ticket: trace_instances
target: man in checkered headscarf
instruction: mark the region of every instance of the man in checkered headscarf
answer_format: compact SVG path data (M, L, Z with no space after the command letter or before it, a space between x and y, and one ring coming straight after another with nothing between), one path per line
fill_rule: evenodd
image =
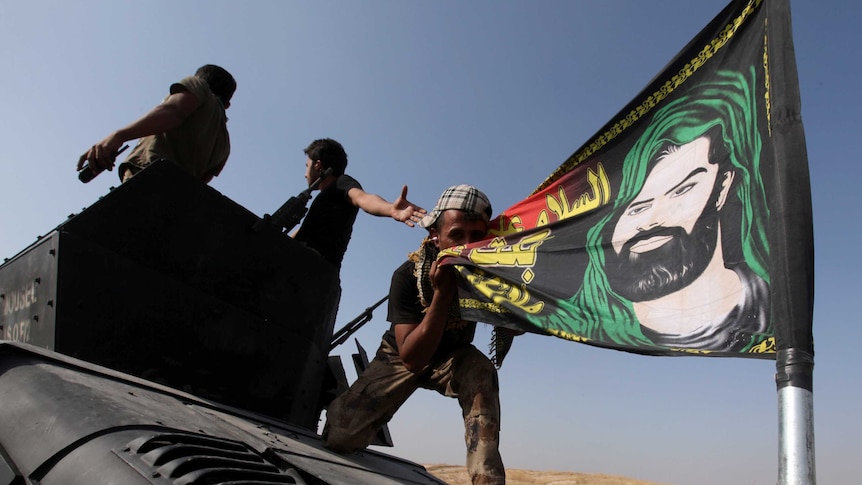
M350 452L362 449L370 443L378 429L388 422L397 410L417 388L432 389L444 395L458 399L464 420L467 451L467 468L473 484L505 484L505 471L499 451L500 406L497 372L493 363L472 345L476 323L461 320L457 299L456 270L451 266L437 266L436 256L440 249L479 241L485 238L492 212L491 205L484 193L469 185L456 185L444 191L433 210L418 223L430 233L418 250L394 272L390 288L388 316L391 326L385 334L375 357L353 385L328 406L326 425L323 432L324 445L337 452Z

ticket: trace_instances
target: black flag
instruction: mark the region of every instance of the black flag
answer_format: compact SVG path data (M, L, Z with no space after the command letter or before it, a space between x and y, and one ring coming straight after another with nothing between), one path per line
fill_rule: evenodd
M539 186L532 195L495 218L488 240L444 252L444 262L457 264L464 279L460 294L463 318L635 353L662 355L705 355L774 358L778 349L792 347L812 354L813 278L813 231L809 180L788 2L784 0L734 1L712 20L639 94Z

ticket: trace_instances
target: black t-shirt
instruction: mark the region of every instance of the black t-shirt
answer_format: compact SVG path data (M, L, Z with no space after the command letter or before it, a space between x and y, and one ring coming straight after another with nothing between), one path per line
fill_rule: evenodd
M302 242L319 253L328 261L339 268L347 248L358 211L358 207L351 202L348 196L348 191L353 188L362 188L359 182L345 174L341 174L335 182L317 195L313 201L295 237L296 240Z
M417 285L417 279L414 273L414 262L406 261L393 274L390 288L387 319L391 324L390 328L383 336L392 346L397 348L394 330L396 324L413 324L420 323L424 316L423 308L419 300ZM471 343L474 338L476 323L461 320L459 316L450 316L437 350L432 358L433 361L448 354L454 349Z

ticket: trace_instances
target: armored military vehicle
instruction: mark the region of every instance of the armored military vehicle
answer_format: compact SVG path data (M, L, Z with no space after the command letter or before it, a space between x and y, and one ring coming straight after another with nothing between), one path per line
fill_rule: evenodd
M275 226L261 229L261 218L167 162L157 162L65 221L0 266L0 484L389 484L442 484L419 465L372 449L344 456L323 449L316 431L324 404L345 384L340 361L329 358L339 288L337 271Z

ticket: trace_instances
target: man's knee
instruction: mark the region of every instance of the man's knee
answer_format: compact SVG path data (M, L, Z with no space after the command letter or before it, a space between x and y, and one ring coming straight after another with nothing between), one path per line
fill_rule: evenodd
M459 394L468 396L483 395L489 397L492 395L496 396L499 391L499 387L497 371L495 367L486 356L477 350L473 349L473 352L465 352L459 356L458 362L456 367L454 379L458 388Z

